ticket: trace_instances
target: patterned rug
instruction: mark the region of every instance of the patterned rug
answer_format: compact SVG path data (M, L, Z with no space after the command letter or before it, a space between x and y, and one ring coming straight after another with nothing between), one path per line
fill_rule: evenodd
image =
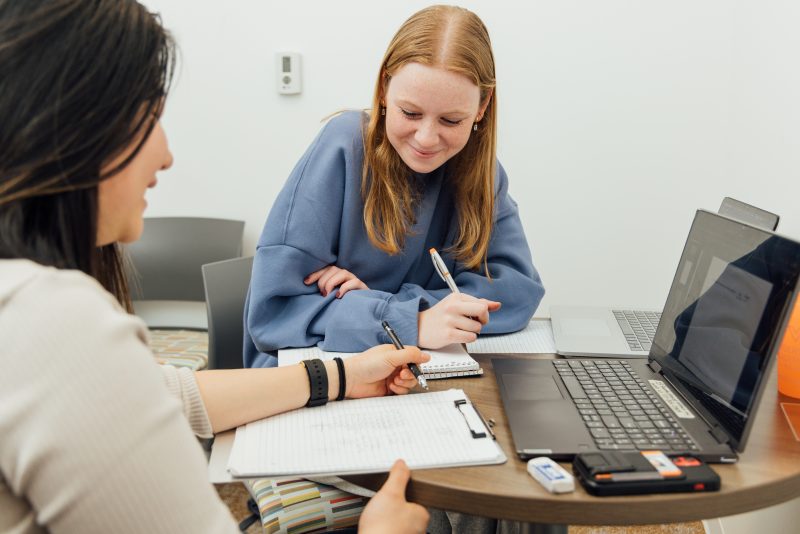
M185 367L195 370L206 369L208 358L208 335L206 331L150 329L151 342L150 346L159 364L168 364L177 367Z

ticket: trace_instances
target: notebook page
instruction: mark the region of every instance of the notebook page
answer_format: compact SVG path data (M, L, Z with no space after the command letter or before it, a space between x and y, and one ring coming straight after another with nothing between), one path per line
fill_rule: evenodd
M480 335L475 342L467 344L467 351L474 354L491 353L551 354L557 353L553 336L551 321L547 320L532 320L525 329L514 333L501 335Z
M304 360L308 360L316 358L325 361L329 361L336 357L345 359L360 353L348 353L326 352L316 346L309 347L286 349L282 349L278 351L278 366L284 366L295 365Z
M424 349L424 351L431 355L431 360L420 365L421 370L425 373L448 372L475 370L479 369L479 364L467 352L461 344L452 344L440 349L434 350L430 350Z
M228 468L236 476L261 476L343 474L387 471L397 458L403 458L412 469L496 463L506 461L496 442L489 438L473 438L464 416L453 401L466 398L464 391L452 389L439 392L353 400L331 403L321 407L297 410L248 424L237 432Z
M423 350L431 356L430 361L419 366L424 374L461 371L475 371L479 370L479 365L464 349L461 345L453 344L437 350ZM315 346L302 348L282 349L278 353L279 366L294 365L303 360L318 358L324 361L330 360L337 356L344 359L359 353L347 353L327 352Z

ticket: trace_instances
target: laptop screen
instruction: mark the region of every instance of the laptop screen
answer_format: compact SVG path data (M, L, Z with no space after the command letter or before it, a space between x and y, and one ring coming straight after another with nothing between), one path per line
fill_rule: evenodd
M800 244L767 231L702 210L696 214L657 329L650 357L659 363L670 382L681 391L697 410L721 426L735 449L740 450L747 436L748 422L761 382L767 379L766 372L796 287L800 270Z

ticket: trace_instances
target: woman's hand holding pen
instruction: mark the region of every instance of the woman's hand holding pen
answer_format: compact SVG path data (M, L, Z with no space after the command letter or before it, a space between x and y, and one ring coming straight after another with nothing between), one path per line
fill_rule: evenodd
M310 274L304 280L304 284L309 285L317 283L320 293L325 297L338 286L336 298L342 298L349 290L364 289L369 289L367 285L351 272L333 265L329 265Z
M437 349L453 343L469 343L475 341L483 326L489 322L489 313L498 310L501 306L500 302L477 298L463 293L452 293L430 308L419 313L418 328L418 343L421 348Z
M397 350L391 345L381 345L372 348L358 355L344 360L347 384L346 397L351 398L357 398L383 396L390 393L399 394L405 394L417 384L417 380L407 366L408 363L424 363L430 360L430 356L415 347L406 347L402 350Z

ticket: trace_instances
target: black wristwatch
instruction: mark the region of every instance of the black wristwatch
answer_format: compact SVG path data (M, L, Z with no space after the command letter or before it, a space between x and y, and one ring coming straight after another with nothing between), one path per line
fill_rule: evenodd
M327 371L323 362L319 359L303 360L301 363L305 368L309 379L310 389L310 397L306 405L308 407L312 407L324 405L328 402L328 380Z

